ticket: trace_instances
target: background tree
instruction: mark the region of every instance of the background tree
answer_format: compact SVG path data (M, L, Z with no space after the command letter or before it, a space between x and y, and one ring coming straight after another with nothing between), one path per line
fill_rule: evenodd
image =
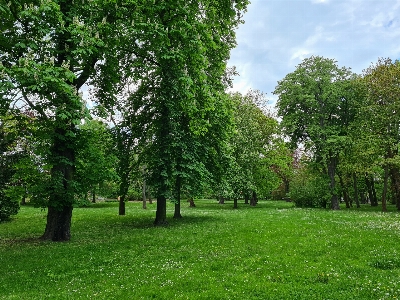
M349 99L345 95L344 83L350 78L351 72L345 68L339 68L334 60L312 55L297 66L295 71L287 75L283 80L279 81L274 93L278 96L277 106L279 115L282 119L281 125L285 132L291 139L293 144L301 143L314 154L316 162L323 164L330 180L331 204L331 209L339 209L339 205L335 177L340 151L345 140L347 126L345 121Z
M362 117L363 133L364 138L374 142L370 142L368 148L379 154L381 158L380 163L384 170L384 187L382 197L382 209L386 212L386 199L389 176L391 185L392 192L396 200L397 208L400 209L400 163L398 150L400 139L399 131L400 121L399 110L400 112L400 61L393 62L390 58L384 59L380 58L377 63L373 64L363 72L363 78L367 92L367 102L362 112Z
M273 174L272 170L266 164L268 160L267 155L267 151L272 140L272 135L276 132L277 124L276 120L266 114L260 107L265 107L266 103L265 95L258 91L251 91L244 96L237 93L232 95L235 103L235 110L234 114L235 126L235 133L230 141L233 151L232 156L234 160L231 172L233 172L232 183L235 201L234 206L237 207L237 198L241 196L250 199L250 205L255 206L257 201L257 194L267 186L269 177Z
M100 121L91 119L85 121L85 123L79 126L79 131L78 136L79 147L77 151L76 162L76 176L79 186L79 192L86 201L89 193L91 194L92 202L96 202L96 196L99 186L106 181L113 181L117 179L117 176L115 166L117 162L117 158L112 151L112 146L113 144L112 137L109 127Z

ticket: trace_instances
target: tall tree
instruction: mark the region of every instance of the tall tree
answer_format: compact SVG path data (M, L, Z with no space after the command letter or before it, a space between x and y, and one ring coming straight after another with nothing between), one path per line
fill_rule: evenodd
M46 130L44 136L51 144L48 162L51 167L51 183L48 188L47 203L48 211L46 228L42 238L48 240L62 241L70 239L70 229L73 206L75 200L76 186L74 182L77 126L84 115L85 104L79 92L85 84L89 84L96 71L109 74L110 79L117 71L100 67L104 64L104 55L117 43L121 28L129 26L139 10L137 1L125 1L121 6L116 2L99 0L78 2L70 0L60 1L22 1L10 0L7 5L1 4L2 16L1 20L0 67L0 88L2 100L9 103L14 101L14 107L28 105ZM21 96L23 105L10 95ZM116 81L111 79L110 86Z
M211 126L209 116L216 108L225 89L226 65L230 51L235 45L235 36L234 31L240 22L242 12L245 10L248 1L230 1L226 0L189 2L177 0L165 2L156 0L153 4L144 8L144 18L136 23L132 29L134 33L130 44L135 46L132 54L127 60L132 67L126 75L135 79L135 88L129 97L133 103L138 103L137 110L141 122L142 134L138 142L144 146L139 159L149 171L148 181L154 190L157 200L156 225L166 224L166 200L174 189L177 197L184 177L188 176L189 165L200 171L205 168L198 162L199 158L192 150L199 139L194 136L204 135ZM124 49L120 49L122 54Z
M384 159L380 161L384 171L384 188L382 200L382 209L386 211L386 199L389 176L391 181L392 192L395 197L397 207L400 211L400 158L398 149L400 140L399 125L400 127L400 62L392 60L388 58L384 59L380 58L377 63L373 64L363 72L363 78L367 92L367 103L363 110L362 118L364 127L364 137L376 142L370 144L378 146L374 148L370 147L368 149L373 149Z
M281 126L294 144L302 143L314 153L316 161L325 165L327 173L330 179L331 209L339 209L339 203L336 188L335 174L338 163L340 149L343 147L344 137L346 133L345 119L348 111L346 108L349 100L344 93L344 83L352 76L349 69L337 67L336 60L315 56L306 59L296 67L295 71L289 74L279 82L274 92L278 97L277 106L279 115L282 119Z

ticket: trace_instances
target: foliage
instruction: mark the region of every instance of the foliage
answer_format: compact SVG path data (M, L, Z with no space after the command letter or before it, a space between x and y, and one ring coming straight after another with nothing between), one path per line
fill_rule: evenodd
M297 170L297 172L291 182L290 194L290 198L294 203L296 207L319 208L326 208L331 196L329 190L329 181L325 176L320 173L315 171L309 166L303 166L303 168Z
M399 61L394 61L388 59L379 59L377 63L372 65L363 72L363 82L365 86L367 96L364 107L360 116L360 123L363 127L362 137L370 143L367 148L369 154L374 154L379 157L377 164L384 168L384 194L382 198L383 205L382 209L385 210L385 208L388 180L390 176L391 186L398 207L400 210L400 157L398 153L398 148L400 141L399 129L400 123L400 119L397 112L400 110L400 90L399 85L400 65Z
M279 98L277 102L278 116L282 117L281 125L284 131L289 137L293 145L303 144L313 155L316 161L325 167L330 180L331 204L331 209L339 209L338 198L335 193L336 189L335 175L340 151L344 148L346 141L347 129L354 113L352 102L355 95L347 93L348 82L351 78L351 73L349 69L338 67L335 60L316 56L311 56L298 65L295 71L287 75L279 82L274 92Z
M270 167L273 163L270 161L274 159L269 151L273 146L273 136L276 132L277 128L277 121L273 118L264 110L267 102L264 94L259 91L249 91L245 96L237 93L231 95L234 103L234 133L229 141L232 151L232 160L231 169L227 170L232 189L232 193L237 199L242 193L242 196L250 194L253 192L260 193L264 196L279 185Z
M74 234L69 243L51 243L38 241L35 237L42 231L45 213L29 206L22 207L20 212L12 221L0 224L0 269L4 272L0 278L1 299L85 299L89 297L101 299L119 298L152 299L321 299L321 295L330 299L394 299L400 297L399 284L400 271L398 257L399 218L394 206L389 206L387 215L380 213L377 209L364 204L358 209L335 211L320 209L305 209L293 208L291 203L279 201L260 201L256 208L240 203L240 210L233 210L228 206L220 206L213 200L196 200L196 208L181 207L186 218L179 220L171 220L169 228L159 228L150 225L154 212L150 210L143 210L140 203L127 202L127 216L123 218L116 216L117 203L97 203L87 208L75 208L72 225ZM168 214L172 214L174 208L171 203L167 207Z
M11 184L15 172L14 165L22 158L19 152L15 151L16 135L15 122L11 116L1 116L0 121L0 222L8 219L12 215L18 214L19 206L18 199L10 197L6 192L6 190Z
M29 108L42 126L42 132L38 137L49 145L45 159L50 168L50 182L45 187L48 210L48 220L43 238L53 240L68 240L70 236L70 220L78 186L74 176L75 165L77 126L85 115L85 104L79 92L84 85L88 83L95 73L95 66L99 67L104 54L107 50L106 46L116 41L112 28L117 29L116 18L126 19L118 13L126 10L116 11L115 5L105 1L88 1L81 3L70 1L39 1L23 2L11 0L7 5L2 5L3 16L1 25L3 41L0 45L0 91L1 99L16 108L22 109Z
M86 122L79 126L79 133L78 140L79 146L76 159L77 163L76 177L79 184L79 192L85 199L90 191L95 201L95 194L97 193L99 185L106 181L112 181L117 179L115 166L118 160L112 150L112 136L108 127L102 122L95 120L86 120Z

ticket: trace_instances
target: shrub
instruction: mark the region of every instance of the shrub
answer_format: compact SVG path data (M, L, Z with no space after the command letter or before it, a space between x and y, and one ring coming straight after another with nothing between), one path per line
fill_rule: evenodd
M290 191L290 199L294 202L296 207L322 208L326 208L327 204L331 197L330 191L329 182L327 178L318 174L314 174L309 171L303 171L292 181Z
M2 222L9 219L10 216L18 213L20 206L19 208L19 203L4 195L4 193L0 192L0 222Z

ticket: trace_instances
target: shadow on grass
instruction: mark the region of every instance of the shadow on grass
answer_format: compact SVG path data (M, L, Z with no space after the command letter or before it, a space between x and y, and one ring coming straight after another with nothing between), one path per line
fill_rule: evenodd
M294 207L294 204L291 202L276 200L259 200L256 206L250 206L250 204L245 204L242 199L238 201L238 208L233 208L234 204L233 200L226 200L224 204L221 204L217 202L206 202L204 203L200 200L195 203L197 204L199 209L204 209L204 208L217 211L220 210L233 210L237 209L240 210L245 209L243 210L262 209L290 209Z
M119 201L101 201L103 202L99 202L93 203L92 202L88 205L79 207L78 208L86 209L99 208L106 208L115 207L117 202Z

